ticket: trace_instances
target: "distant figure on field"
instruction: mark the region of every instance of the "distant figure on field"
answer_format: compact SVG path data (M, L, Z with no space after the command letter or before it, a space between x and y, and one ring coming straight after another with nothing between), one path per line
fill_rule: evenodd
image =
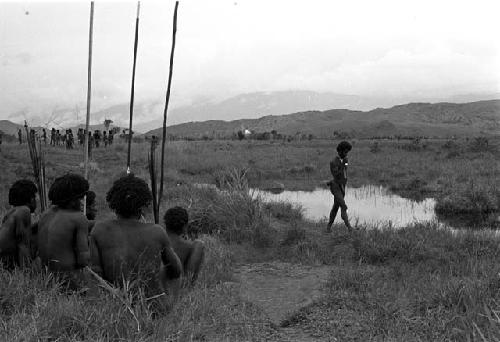
M101 137L100 132L99 130L95 130L94 133L94 139L95 147L98 148L99 148L100 144Z
M173 248L182 263L183 269L183 277L187 280L188 284L192 284L196 280L202 264L204 255L204 247L203 242L198 240L192 241L183 238L182 235L186 233L186 229L188 224L188 213L183 207L174 207L167 210L164 216L164 221L167 233Z
M22 142L22 131L20 128L18 131L18 138L19 144L22 144L23 140Z
M117 285L122 285L124 280L138 279L145 286L148 296L163 293L169 286L177 294L182 267L180 260L173 249L167 234L161 226L151 223L142 222L142 209L150 205L152 198L152 194L145 181L133 175L127 175L115 181L105 197L109 206L116 214L116 219L97 222L91 233L90 238L92 265L93 270L106 280Z
M108 141L107 132L105 131L103 131L103 137L102 137L105 148L106 147L108 146Z
M348 141L343 141L338 144L337 149L338 154L330 163L330 168L333 180L329 181L330 190L334 197L334 203L329 216L329 221L327 227L327 232L331 232L331 227L333 224L339 208L341 209L341 217L350 232L352 228L349 222L347 211L347 206L344 199L345 195L345 189L347 181L347 169L348 163L347 154L352 149L352 145Z
M50 140L50 144L51 146L55 146L56 144L56 132L55 128L52 128L51 131Z
M38 228L38 243L39 255L43 265L47 266L49 270L58 273L62 278L65 284L72 290L76 290L82 285L83 277L81 270L88 265L90 255L88 237L88 221L81 211L81 201L89 189L89 185L86 179L79 175L73 174L67 174L56 179L49 190L48 197L52 204L51 208L44 212L39 221Z
M42 140L46 146L47 143L47 134L45 128L43 128L42 131Z
M113 143L114 135L112 130L109 130L108 135L108 139L109 145L112 145Z
M34 183L29 180L18 180L13 184L9 190L9 203L12 207L3 218L0 230L0 259L9 270L17 266L24 266L29 265L34 258L36 253L36 248L33 244L32 234L31 215L36 209L36 197L37 189Z

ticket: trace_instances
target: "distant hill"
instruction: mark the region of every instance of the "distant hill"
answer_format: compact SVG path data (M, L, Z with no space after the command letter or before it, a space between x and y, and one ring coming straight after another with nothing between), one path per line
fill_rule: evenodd
M298 133L312 134L318 137L331 137L334 131L348 132L355 136L364 137L396 135L419 136L417 135L438 136L492 134L500 134L500 100L489 100L461 104L453 103L412 103L385 108L379 108L368 111L356 111L345 109L335 109L323 111L307 111L284 115L270 115L255 119L245 119L228 121L218 120L185 123L168 127L169 134L185 137L192 137L217 134L224 135L232 134L241 129L249 129L259 133L274 130L282 134L292 135ZM147 132L146 135L161 135L161 128Z
M242 94L221 100L209 99L198 100L188 105L177 107L170 106L167 123L169 126L192 121L222 120L256 119L264 116L311 111L324 111L333 108L366 111L381 107L386 108L401 104L418 101L428 103L446 102L459 103L496 99L500 98L500 93L483 93L456 95L450 98L423 98L419 96L406 97L376 96L364 96L300 90L290 90L286 91L258 92ZM37 107L32 108L28 106L23 110L12 113L5 113L0 107L0 117L9 119L15 122L22 123L25 117L32 125L46 126L60 128L75 127L84 123L86 110L85 104L80 103L73 106L58 106L54 103L54 108L50 110ZM134 132L146 132L162 126L163 119L164 101L162 96L147 100L137 101L134 106ZM91 113L91 124L103 123L105 118L113 120L115 125L127 127L129 120L129 103L125 102L106 106L94 107Z
M17 136L18 129L23 127L22 125L16 124L8 120L0 120L0 129L4 134L13 135Z

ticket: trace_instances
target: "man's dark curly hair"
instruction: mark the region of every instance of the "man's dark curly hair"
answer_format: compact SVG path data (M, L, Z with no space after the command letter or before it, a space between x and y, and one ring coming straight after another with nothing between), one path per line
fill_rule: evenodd
M83 198L86 194L89 189L89 184L87 180L80 175L68 173L69 174L56 178L54 182L51 186L49 190L48 197L52 204L56 205L62 208L64 208L74 200Z
M30 203L31 199L35 197L38 191L36 186L34 182L26 179L16 181L9 190L9 204L13 206L18 206L25 205Z
M341 141L337 146L336 151L337 149L337 152L343 151L347 151L348 152L352 149L352 145L349 142L345 141Z
M179 235L183 233L183 228L188 222L188 213L183 207L177 206L167 210L164 216L164 222L167 230Z
M126 176L122 177L115 181L110 189L107 193L106 197L109 207L119 215L125 218L138 217L141 213L143 207L148 207L152 200L152 194L146 182L143 180L131 174Z

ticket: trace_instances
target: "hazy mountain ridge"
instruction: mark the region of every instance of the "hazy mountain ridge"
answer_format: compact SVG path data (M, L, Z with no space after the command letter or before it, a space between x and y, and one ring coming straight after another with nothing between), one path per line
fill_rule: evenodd
M242 94L220 101L209 100L199 101L190 105L169 109L167 124L170 126L189 121L207 122L205 119L226 120L240 120L260 118L267 121L261 121L262 129L281 120L287 130L296 129L296 123L288 122L290 119L280 119L276 116L288 113L304 113L310 111L325 111L325 119L327 123L334 118L327 115L342 118L349 112L338 110L331 114L329 108L341 108L353 111L360 110L374 110L379 107L372 115L380 115L380 120L389 120L390 116L384 115L385 108L396 106L393 110L397 112L398 104L412 102L404 98L382 98L340 94L328 92L319 92L295 90L291 91L258 92ZM415 109L402 107L400 115L418 116L423 123L441 123L445 122L461 124L479 125L483 124L487 128L485 112L478 118L473 117L463 114L460 108L452 108L443 102L460 102L464 99L486 100L500 97L498 93L489 94L469 94L452 96L453 101L446 99L419 99L419 103L414 103ZM56 108L45 116L32 114L27 110L14 113L8 118L21 124L23 120L27 117L29 124L34 125L61 128L82 126L85 119L85 109L80 106L70 108ZM134 108L134 119L133 126L135 132L145 132L161 127L164 107L163 100L136 101ZM91 124L98 129L106 119L112 119L114 126L128 127L130 110L129 103L122 103L108 106L91 113ZM434 110L425 109L425 104L432 105L428 102L441 102L447 111L440 111L438 118ZM303 119L303 124L306 128L312 125L309 129L321 129ZM364 120L364 118L358 118L349 114L351 119ZM246 125L245 120L236 125ZM496 124L494 119L489 124ZM10 127L7 133L12 134Z
M500 100L488 100L462 104L452 103L412 103L394 106L390 108L379 108L368 111L356 111L345 109L335 109L323 111L309 111L277 116L273 115L265 116L258 119L245 119L229 121L213 120L202 122L192 122L168 127L169 134L181 136L192 136L209 135L214 133L223 134L232 134L241 129L249 129L258 132L267 132L274 130L284 134L296 134L297 132L319 136L332 136L334 131L341 131L352 132L360 136L375 136L401 134L406 135L425 135L436 136L451 135L498 134L500 130ZM160 135L162 129L157 129L147 133L147 135Z

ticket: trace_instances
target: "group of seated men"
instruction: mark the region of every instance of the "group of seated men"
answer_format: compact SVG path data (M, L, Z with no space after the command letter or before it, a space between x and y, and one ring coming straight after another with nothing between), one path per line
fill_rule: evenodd
M158 294L168 291L176 293L181 282L191 283L195 281L203 260L204 249L201 241L192 241L183 238L188 222L188 213L183 207L174 207L167 210L164 216L165 229L160 225L144 222L142 212L152 201L152 194L146 182L133 175L124 176L115 181L105 196L111 210L115 212L117 218L101 221L95 221L94 193L89 190L89 183L81 175L67 174L56 179L49 189L48 197L52 205L41 216L37 223L31 223L31 214L36 210L36 197L37 189L34 183L28 180L17 180L9 190L9 203L12 207L3 218L0 230L0 255L4 268L25 267L36 261L41 263L46 269L59 275L65 285L74 290L87 285L88 277L87 266L103 279L120 287L127 280L138 279L149 294ZM82 201L87 194L87 216L82 211Z

